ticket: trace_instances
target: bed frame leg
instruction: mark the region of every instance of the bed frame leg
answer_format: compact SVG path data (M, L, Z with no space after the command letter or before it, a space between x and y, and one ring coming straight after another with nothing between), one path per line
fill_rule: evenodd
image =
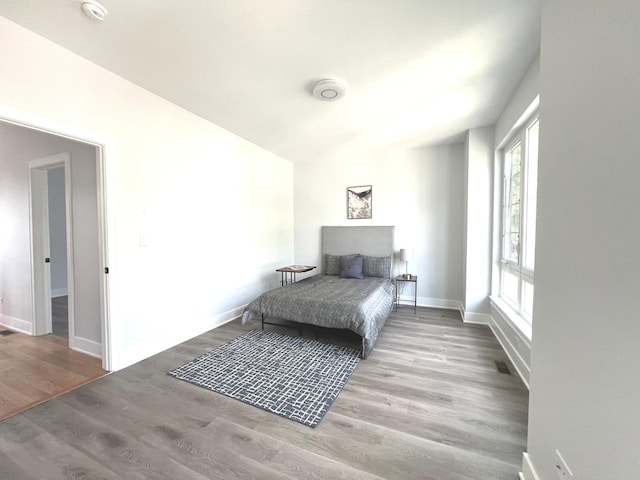
M264 326L265 314L261 314L261 329L264 330Z
M365 352L365 339L366 338L362 337L362 346L361 357L363 360L366 359Z

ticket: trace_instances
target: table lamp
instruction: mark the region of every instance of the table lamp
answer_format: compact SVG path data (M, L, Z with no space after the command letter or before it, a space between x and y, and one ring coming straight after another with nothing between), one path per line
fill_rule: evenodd
M413 276L412 275L408 273L408 261L413 260L413 250L411 249L400 249L400 260L405 262L405 274L403 274L403 278L408 279L409 279Z

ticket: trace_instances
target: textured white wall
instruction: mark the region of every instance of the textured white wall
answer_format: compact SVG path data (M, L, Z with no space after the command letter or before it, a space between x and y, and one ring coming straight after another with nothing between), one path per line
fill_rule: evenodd
M114 369L121 368L178 343L233 317L253 296L276 284L275 267L292 262L293 242L293 166L286 161L110 73L7 20L0 17L0 42L3 46L3 60L0 64L0 104L4 113L28 117L74 135L106 144L109 244L111 337Z
M541 480L554 479L554 449L558 449L579 480L635 479L640 477L640 374L640 323L637 316L640 309L640 228L638 185L640 174L638 122L640 115L640 98L638 94L640 29L640 2L603 2L595 0L570 1L546 0L543 7L541 62L541 120L536 267L528 452Z
M320 266L320 226L325 225L395 225L396 254L400 248L413 248L415 257L409 264L409 272L419 276L418 294L419 302L459 308L462 296L464 181L464 156L462 144L417 149L396 149L377 153L374 157L350 158L343 162L295 164L295 261L299 263L313 263ZM346 191L348 186L373 185L373 218L369 220L347 220ZM396 273L404 273L405 264L396 260Z

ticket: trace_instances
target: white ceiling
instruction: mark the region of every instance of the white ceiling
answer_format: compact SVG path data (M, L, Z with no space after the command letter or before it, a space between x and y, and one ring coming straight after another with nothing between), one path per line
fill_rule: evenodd
M538 51L540 40L540 0L101 0L110 13L102 24L88 19L81 13L80 0L0 0L0 13L11 20L222 127L291 161L321 160L403 144L420 145L458 140L468 128L493 124ZM338 102L321 102L310 95L314 82L324 78L340 78L349 85L346 96Z

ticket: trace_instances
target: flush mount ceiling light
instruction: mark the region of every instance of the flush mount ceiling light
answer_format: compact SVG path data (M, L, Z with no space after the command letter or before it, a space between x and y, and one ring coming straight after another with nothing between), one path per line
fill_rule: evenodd
M346 91L346 85L341 81L333 79L325 79L317 82L313 88L312 93L314 97L324 101L334 101L338 100L344 96Z
M94 20L101 21L105 18L108 13L105 7L95 0L83 0L81 3L81 7L84 14L88 17Z

